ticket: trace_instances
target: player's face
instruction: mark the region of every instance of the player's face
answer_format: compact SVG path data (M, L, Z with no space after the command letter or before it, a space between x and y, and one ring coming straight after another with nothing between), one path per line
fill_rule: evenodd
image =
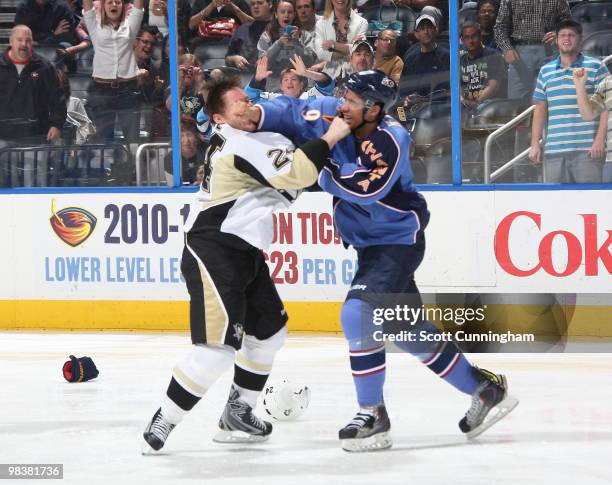
M560 54L568 54L570 55L578 53L580 49L580 36L577 32L569 28L565 28L560 30L557 36L557 43Z
M282 79L280 88L282 93L287 96L294 97L296 98L300 96L303 90L304 86L297 75L293 73L289 72L284 75Z
M12 34L9 41L12 55L19 61L26 61L30 59L32 55L33 41L31 30L26 27L20 27Z
M247 111L252 107L252 103L250 99L242 89L238 88L235 88L225 93L224 100L225 111L221 116L221 120L217 122L226 123L233 128L254 133L258 124L247 117Z
M463 30L462 37L463 44L469 53L478 52L482 47L482 42L481 35L477 28L473 27L467 27Z
M351 91L347 91L343 98L343 102L339 109L340 112L343 118L352 130L354 130L363 124L364 120L364 110L365 106L364 101L361 97Z

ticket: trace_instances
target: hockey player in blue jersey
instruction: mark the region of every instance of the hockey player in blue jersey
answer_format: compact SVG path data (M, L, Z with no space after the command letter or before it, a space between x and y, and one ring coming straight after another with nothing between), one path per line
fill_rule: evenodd
M424 231L430 217L425 199L415 188L409 158L410 137L398 122L384 113L396 100L396 84L381 71L364 71L350 76L343 99L323 98L301 101L283 96L255 107L248 113L251 120L259 123L259 129L278 132L293 139L296 144L321 136L335 116L341 116L350 127L353 134L336 145L318 180L320 187L334 196L334 221L343 241L356 249L358 256L358 268L341 311L341 323L349 345L351 367L360 411L339 433L343 449L350 451L365 451L389 448L393 444L389 435L390 425L383 398L383 388L385 377L385 345L374 339L373 307L367 296L374 294L411 294L421 301L413 275L423 259L425 248ZM458 424L460 428L469 438L478 435L513 409L519 401L507 395L506 377L472 366L453 342L423 344L395 343L402 349L418 357L424 365L460 391L472 396L472 406ZM440 333L430 322L420 321L417 329L432 333Z

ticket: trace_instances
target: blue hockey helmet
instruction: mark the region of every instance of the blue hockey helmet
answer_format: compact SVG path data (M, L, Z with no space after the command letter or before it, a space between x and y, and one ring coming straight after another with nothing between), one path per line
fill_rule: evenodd
M398 94L398 90L396 82L389 77L384 72L377 70L368 70L351 74L348 79L346 84L346 88L363 98L366 102L367 109L376 103L382 104L383 111L389 108L396 102Z

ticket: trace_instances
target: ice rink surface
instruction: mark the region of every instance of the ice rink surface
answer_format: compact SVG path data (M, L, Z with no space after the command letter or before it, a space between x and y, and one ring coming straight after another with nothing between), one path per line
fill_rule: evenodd
M156 409L167 386L173 365L191 346L187 335L163 334L59 333L0 333L0 463L64 463L64 480L51 483L141 485L189 483L250 485L319 484L522 484L612 484L612 354L471 355L472 361L493 371L507 373L511 393L522 401L516 410L472 443L466 440L456 425L469 406L470 398L454 390L408 355L388 353L385 397L392 424L393 448L387 452L348 454L340 449L336 431L351 419L356 409L345 343L341 337L291 337L277 358L271 380L282 377L305 383L311 387L311 404L305 415L295 422L277 423L269 442L252 445L224 445L211 442L232 379L229 371L171 434L161 456L141 456L142 431ZM62 378L61 367L69 354L92 356L101 374L95 381L71 385Z

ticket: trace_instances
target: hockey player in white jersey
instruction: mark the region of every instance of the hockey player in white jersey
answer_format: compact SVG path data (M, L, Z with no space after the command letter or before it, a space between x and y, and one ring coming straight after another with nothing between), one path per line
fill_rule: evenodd
M171 431L205 394L223 372L234 363L234 378L227 403L219 421L219 431L214 439L220 442L249 442L267 440L273 425L255 416L253 409L270 373L274 357L285 340L287 316L268 270L262 250L271 244L273 236L273 211L290 206L302 189L314 184L333 146L351 132L344 120L338 119L322 137L308 142L297 148L284 136L273 133L252 133L257 125L245 119L244 112L252 103L234 79L219 83L210 90L206 104L217 127L212 137L207 154L207 172L193 203L185 228L186 235L181 268L190 296L190 323L193 348L175 367L165 397L143 434L146 444L144 452L161 449Z

